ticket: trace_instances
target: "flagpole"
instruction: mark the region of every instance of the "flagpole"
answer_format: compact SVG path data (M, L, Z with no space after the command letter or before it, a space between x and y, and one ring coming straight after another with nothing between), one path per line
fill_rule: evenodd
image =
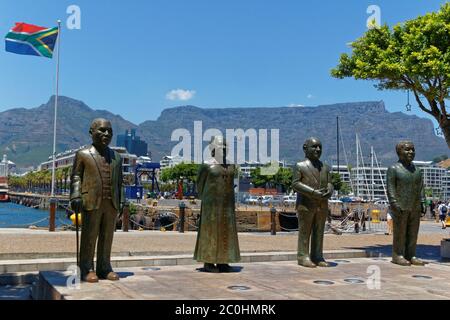
M55 223L56 201L54 192L55 190L55 178L56 156L56 136L57 114L58 101L59 89L59 75L60 53L60 48L61 26L61 20L57 20L58 26L57 47L56 77L56 90L55 94L54 115L54 122L53 139L52 174L51 191L50 208L49 227L49 231L55 231Z

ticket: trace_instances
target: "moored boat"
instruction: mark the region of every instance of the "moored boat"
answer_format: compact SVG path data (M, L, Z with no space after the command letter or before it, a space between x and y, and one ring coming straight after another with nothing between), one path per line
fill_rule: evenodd
M7 178L5 177L0 177L0 202L8 202L9 200L8 191L8 187Z

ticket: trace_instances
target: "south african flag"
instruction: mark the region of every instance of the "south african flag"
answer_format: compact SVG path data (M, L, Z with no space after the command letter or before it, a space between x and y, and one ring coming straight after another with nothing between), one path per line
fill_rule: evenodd
M55 45L58 35L58 27L48 28L27 24L22 22L20 23L16 23L15 25L6 36L5 41L6 39L5 47L7 52L25 55L32 55L52 58Z

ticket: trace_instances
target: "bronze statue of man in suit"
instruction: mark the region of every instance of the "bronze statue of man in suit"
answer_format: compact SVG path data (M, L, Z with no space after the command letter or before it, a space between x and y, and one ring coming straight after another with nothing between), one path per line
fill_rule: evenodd
M328 213L328 198L330 198L333 192L333 186L331 183L331 175L329 166L323 163L319 160L322 153L322 144L318 138L311 137L305 141L303 148L306 158L304 161L297 163L294 169L292 187L297 193L297 200L296 207L298 215L299 225L298 252L298 264L307 267L327 267L330 265L323 259L323 242L325 225ZM310 238L311 240L311 254L310 251Z
M413 161L415 157L415 148L413 143L409 141L401 141L396 145L396 150L399 157L399 161L388 169L387 174L387 193L391 209L394 224L393 233L393 245L392 262L396 264L404 266L415 265L424 265L423 261L415 257L417 240L418 236L421 212L425 213L425 198L422 172L414 166Z
M119 276L112 270L110 260L113 237L117 217L124 199L122 185L122 161L120 155L108 147L113 135L111 124L107 119L95 119L92 123L89 132L92 138L92 145L77 152L75 158L72 171L70 200L72 209L77 213L82 212L82 226L80 250L80 268L82 281L96 282L100 279L119 280ZM93 259L97 240L98 238L97 251L96 271L95 273Z

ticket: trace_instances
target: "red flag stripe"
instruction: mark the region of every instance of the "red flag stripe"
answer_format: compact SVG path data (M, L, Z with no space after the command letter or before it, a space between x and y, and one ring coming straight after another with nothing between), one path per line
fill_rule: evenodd
M11 31L13 32L26 33L35 33L49 28L43 27L42 27L25 23L21 22L22 23L16 23L15 27L13 27Z

